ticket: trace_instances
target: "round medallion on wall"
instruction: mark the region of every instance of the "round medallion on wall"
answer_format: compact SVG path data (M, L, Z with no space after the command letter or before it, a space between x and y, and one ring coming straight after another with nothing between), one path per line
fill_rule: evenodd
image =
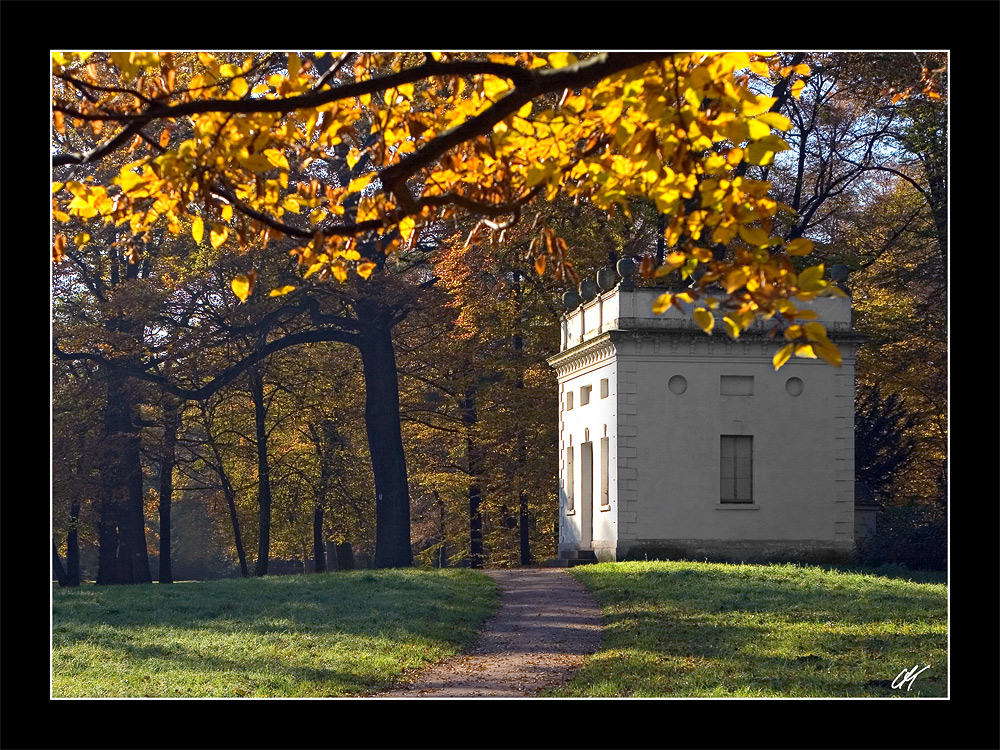
M804 390L804 385L802 380L797 377L791 377L786 381L785 388L787 393L792 396L795 397L799 396Z
M668 382L668 388L673 393L679 395L685 392L687 388L687 381L682 375L675 375L670 378Z

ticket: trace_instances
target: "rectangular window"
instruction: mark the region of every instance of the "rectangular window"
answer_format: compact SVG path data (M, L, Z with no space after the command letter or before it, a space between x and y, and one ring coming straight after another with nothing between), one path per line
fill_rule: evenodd
M721 463L720 467L721 487L721 503L752 503L752 466L753 440L752 436L738 435L722 435L720 447Z
M571 410L574 408L573 391L571 390L566 392L566 409Z
M580 388L580 406L585 405L589 403L592 387L591 385L587 385Z
M566 448L566 468L565 475L566 505L566 512L571 514L574 510L574 448L571 446Z
M581 443L581 501L584 523L589 523L587 519L592 516L594 479L593 470L593 445L592 441Z
M600 440L601 462L601 487L600 504L602 509L606 510L610 508L609 499L609 438L605 437Z
M609 380L606 378L600 380L600 398L607 398L609 394Z

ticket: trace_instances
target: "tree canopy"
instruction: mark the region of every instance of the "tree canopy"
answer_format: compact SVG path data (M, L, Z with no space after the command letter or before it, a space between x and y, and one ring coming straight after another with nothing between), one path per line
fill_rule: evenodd
M692 309L697 323L710 333L718 315L733 338L760 317L775 318L789 343L774 358L778 367L793 354L839 363L839 353L822 327L795 302L839 291L825 278L823 265L793 260L812 252L810 239L776 234L776 219L788 208L769 195L769 182L749 176L751 167L764 167L789 146L781 134L792 125L780 106L801 93L810 70L802 55L662 52L573 54L319 53L58 53L53 54L54 214L59 223L52 255L59 261L69 241L85 242L95 222L127 228L136 260L157 226L218 248L290 237L304 277L316 274L345 282L352 273L366 280L392 263L436 223L468 213L482 220L479 231L504 233L534 200L564 194L612 213L641 196L667 217L662 262L642 268L649 277L678 270L689 277L700 264L706 271L689 292L661 295L656 308ZM574 263L566 243L550 232L539 232L530 246L537 270L571 279ZM258 283L267 283L273 296L294 290L249 268L232 279L232 291L244 300ZM330 167L335 157L347 160L350 179ZM729 295L722 303L704 290L716 283Z

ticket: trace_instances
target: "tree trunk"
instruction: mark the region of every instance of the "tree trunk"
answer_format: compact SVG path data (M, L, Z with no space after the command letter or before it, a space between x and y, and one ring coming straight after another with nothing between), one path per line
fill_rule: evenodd
M470 547L470 567L477 569L482 568L484 560L482 525L482 519L480 510L481 498L481 491L478 483L472 483L469 488Z
M60 587L65 587L67 584L67 575L63 567L61 560L59 556L57 546L53 540L52 547L52 567L55 578Z
M67 535L66 576L66 586L78 586L80 581L78 529L80 508L79 500L74 500L71 505L70 514L70 523Z
M405 456L402 441L399 407L398 373L389 324L380 319L380 311L376 308L373 315L364 315L363 319L370 321L360 338L360 348L366 392L365 421L376 491L376 541L375 568L404 567L413 565L410 537L410 504Z
M481 487L475 479L479 473L478 451L471 436L471 429L477 419L474 403L475 386L469 386L466 390L463 406L463 422L469 430L466 440L466 447L469 477L473 479L470 483L468 493L469 497L470 567L475 568L482 568L484 560L482 528L482 520L480 508L481 500Z
M315 572L325 572L328 568L326 563L327 549L323 525L332 472L334 452L340 444L339 435L333 420L323 420L318 428L311 422L309 426L319 462L320 476L314 511L313 526L313 555ZM330 568L336 568L331 561Z
M947 274L948 264L947 260L948 254L948 215L947 188L945 178L939 175L932 175L928 177L929 187L929 200L936 231L938 244L944 268Z
M527 494L521 490L519 497L519 520L520 542L520 557L521 565L529 565L532 563L530 549L530 519L528 511L528 503Z
M441 499L438 491L434 491L433 494L438 508L439 516L439 525L441 542L436 555L436 567L441 568L448 567L447 543L448 539L447 532L447 510L445 502Z
M267 451L266 410L264 400L263 373L258 365L251 371L251 393L254 405L256 443L257 447L258 482L259 526L258 553L255 575L259 577L266 575L268 567L271 513L272 502Z
M173 485L173 471L176 458L176 444L178 428L178 403L167 396L163 406L164 424L164 432L160 470L159 493L160 542L159 549L159 574L158 579L160 583L172 583L171 554L171 509Z
M119 538L117 519L117 510L112 491L105 483L105 479L102 475L102 485L98 524L98 569L95 583L99 585L110 585L120 583L117 558L118 554Z
M127 523L124 537L128 540L127 552L129 557L130 583L152 583L152 578L147 550L144 508L143 475L141 457L141 440L135 428L128 438L126 458L127 496L126 516Z
M107 401L104 416L104 430L105 452L101 467L101 514L99 524L99 567L97 583L104 584L152 582L145 538L145 525L143 503L143 481L139 435L131 420L131 405L124 388L124 376L112 373L108 379Z
M326 550L323 532L323 521L324 511L322 505L318 504L314 510L313 527L313 548L314 572L319 573L326 571Z
M249 577L248 565L242 539L239 521L235 501L235 492L222 467L220 458L220 462L217 468L223 487L223 489L230 515L234 536L234 541L241 569L241 576L245 578Z

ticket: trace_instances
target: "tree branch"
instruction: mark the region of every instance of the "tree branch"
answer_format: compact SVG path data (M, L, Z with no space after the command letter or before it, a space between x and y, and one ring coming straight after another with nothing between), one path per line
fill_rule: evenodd
M57 103L52 109L83 120L110 120L128 123L136 128L154 120L211 112L244 113L278 112L283 113L316 107L336 101L373 93L432 77L486 74L513 80L515 88L487 111L445 132L401 162L385 169L379 174L383 185L393 185L436 159L449 149L471 138L489 131L495 124L533 98L545 93L591 84L617 72L664 57L664 52L648 53L604 53L592 59L554 70L529 71L515 65L485 61L458 61L440 62L429 60L418 66L381 77L279 99L202 100L170 105L156 104L137 114L113 113L86 113ZM53 166L83 163L105 155L121 145L120 140L112 140L88 154L61 154L53 156Z
M106 120L145 123L162 118L173 118L210 112L251 114L269 112L282 114L303 109L309 109L333 102L379 92L432 77L488 74L513 80L516 85L528 84L536 74L515 65L485 61L459 61L439 62L431 60L418 66L376 78L346 84L330 89L309 91L308 93L273 99L261 98L231 100L213 99L192 101L175 104L155 104L144 111L133 114L121 113L86 113L64 105L54 105L53 109L82 120ZM573 65L558 70L567 71Z
M536 97L546 93L588 85L621 71L662 58L670 53L657 52L653 53L603 53L592 59L554 70L527 72L515 82L515 88L485 111L442 133L419 149L405 156L397 163L381 170L378 175L385 191L394 193L403 205L412 200L402 183L405 179L436 160L450 149L475 137L490 132L496 124Z
M144 122L134 122L127 125L115 136L105 143L86 153L78 152L71 152L52 155L52 167L86 164L98 160L130 141L135 134L139 134Z
M65 361L76 360L93 361L120 373L156 384L167 392L184 399L199 401L209 397L233 381L250 367L276 352L294 346L307 343L330 342L334 341L359 346L360 334L332 329L320 329L294 333L275 340L252 352L243 359L225 370L219 375L200 387L191 389L182 387L170 382L167 378L150 372L146 369L129 366L97 354L83 352L69 353L61 351L54 341L53 352L58 359Z

